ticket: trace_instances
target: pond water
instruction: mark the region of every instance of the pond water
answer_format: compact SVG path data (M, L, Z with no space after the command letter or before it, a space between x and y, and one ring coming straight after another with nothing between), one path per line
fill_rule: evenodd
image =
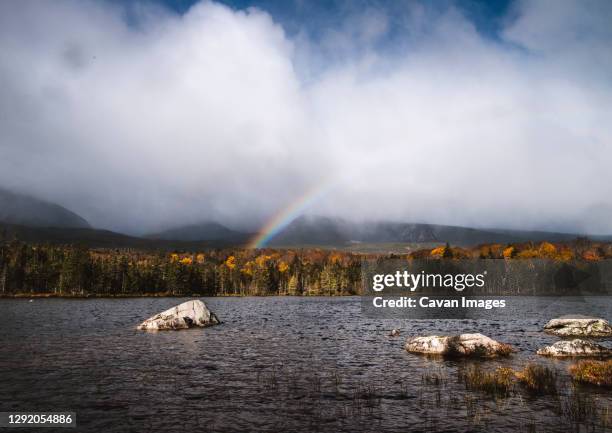
M579 387L576 391L595 402L603 417L596 422L572 419L571 388L562 388L560 396L527 396L520 392L503 398L494 398L477 391L468 391L457 378L460 371L478 362L486 369L502 366L521 368L528 362L538 362L558 370L560 382L566 380L570 360L549 360L535 355L536 349L559 340L542 332L543 325L551 318L568 313L582 313L612 319L611 298L508 298L506 310L485 319L439 320L389 320L367 318L361 313L360 298L255 297L251 298L201 298L224 323L215 327L174 332L145 332L134 329L143 319L186 300L175 298L74 299L0 299L0 411L75 411L78 432L268 431L488 431L606 431L606 410L612 411L612 390ZM508 359L483 361L452 361L416 356L402 350L409 335L479 332L515 346L519 351ZM386 336L392 328L402 329L400 338ZM430 377L441 378L435 383L426 383Z

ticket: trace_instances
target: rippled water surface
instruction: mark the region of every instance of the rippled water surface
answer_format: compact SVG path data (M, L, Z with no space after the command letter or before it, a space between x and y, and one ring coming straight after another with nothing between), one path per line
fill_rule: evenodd
M549 318L568 313L585 313L612 319L611 298L565 299L553 302L546 298L511 298L503 315L497 313L485 320L429 320L409 321L370 319L362 317L359 298L312 298L268 297L264 298L202 298L224 323L215 327L174 332L144 332L134 329L140 321L187 299L167 298L109 299L0 299L0 411L76 411L78 432L273 431L578 431L606 431L605 424L575 424L567 417L567 397L531 397L518 394L500 400L466 389L457 377L459 371L478 361L447 361L408 354L402 348L407 336L478 331L515 346L520 351L505 361L481 361L483 369L501 365L519 368L533 360L558 369L561 381L567 378L568 360L554 361L535 356L535 349L558 340L540 331ZM607 406L612 413L612 390L583 389L604 413ZM441 384L426 384L423 380L434 373L443 379ZM386 336L391 328L401 328L401 338Z

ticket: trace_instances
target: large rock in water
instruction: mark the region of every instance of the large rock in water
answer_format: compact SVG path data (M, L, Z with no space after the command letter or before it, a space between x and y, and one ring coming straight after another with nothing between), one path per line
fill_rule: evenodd
M568 315L550 320L544 327L545 332L564 337L605 337L612 336L612 328L606 319L579 315Z
M220 323L216 315L210 311L202 301L196 300L191 300L183 303L151 317L143 322L138 327L139 330L172 330L185 329L193 327L203 327L215 325Z
M545 356L560 357L607 357L612 356L612 349L600 345L587 340L577 339L567 340L559 341L550 346L547 346L537 351L537 354Z
M450 357L462 357L491 358L501 356L506 356L515 350L510 345L498 342L480 333L464 334L453 336L424 336L411 338L406 343L405 348L408 352L415 353L440 355Z

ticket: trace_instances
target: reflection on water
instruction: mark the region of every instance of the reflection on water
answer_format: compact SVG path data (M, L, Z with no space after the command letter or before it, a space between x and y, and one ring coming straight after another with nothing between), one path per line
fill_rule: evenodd
M534 360L556 368L563 378L571 361L542 359L535 354L536 349L558 339L540 331L548 319L562 314L580 313L612 318L612 306L608 298L561 299L509 297L506 311L481 320L430 320L408 321L363 318L359 298L212 298L203 300L225 322L220 326L176 332L145 333L134 328L141 321L186 299L160 298L74 300L70 299L0 300L0 388L0 410L77 411L78 431L130 432L173 431L410 431L571 431L577 428L559 414L560 400L552 397L525 398L519 395L497 400L467 390L457 379L457 372L476 361L454 361L431 359L406 353L403 348L406 337L418 334L441 334L479 331L516 347L520 351L508 360L482 362L484 367L507 366L517 369ZM612 407L612 391L589 390L601 408ZM443 384L424 384L424 377L443 376ZM401 328L401 338L386 337L391 328ZM582 429L605 429L586 425Z

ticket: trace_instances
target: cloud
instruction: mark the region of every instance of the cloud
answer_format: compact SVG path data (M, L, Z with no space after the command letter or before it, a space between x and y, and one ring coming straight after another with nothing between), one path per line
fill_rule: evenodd
M322 30L316 38L305 31L290 35L263 9L234 10L213 2L201 2L182 15L144 4L128 20L122 7L104 2L40 1L0 7L0 184L59 202L86 217L95 226L139 233L166 226L212 219L250 230L318 184L328 191L308 212L355 218L377 218L457 224L612 233L612 174L607 167L612 159L610 115L612 111L612 64L610 23L612 10L606 2L561 2L560 7L546 7L546 2L516 2L496 39L481 34L459 9L452 6L433 13L414 4L399 19L383 8L348 11L338 28Z

